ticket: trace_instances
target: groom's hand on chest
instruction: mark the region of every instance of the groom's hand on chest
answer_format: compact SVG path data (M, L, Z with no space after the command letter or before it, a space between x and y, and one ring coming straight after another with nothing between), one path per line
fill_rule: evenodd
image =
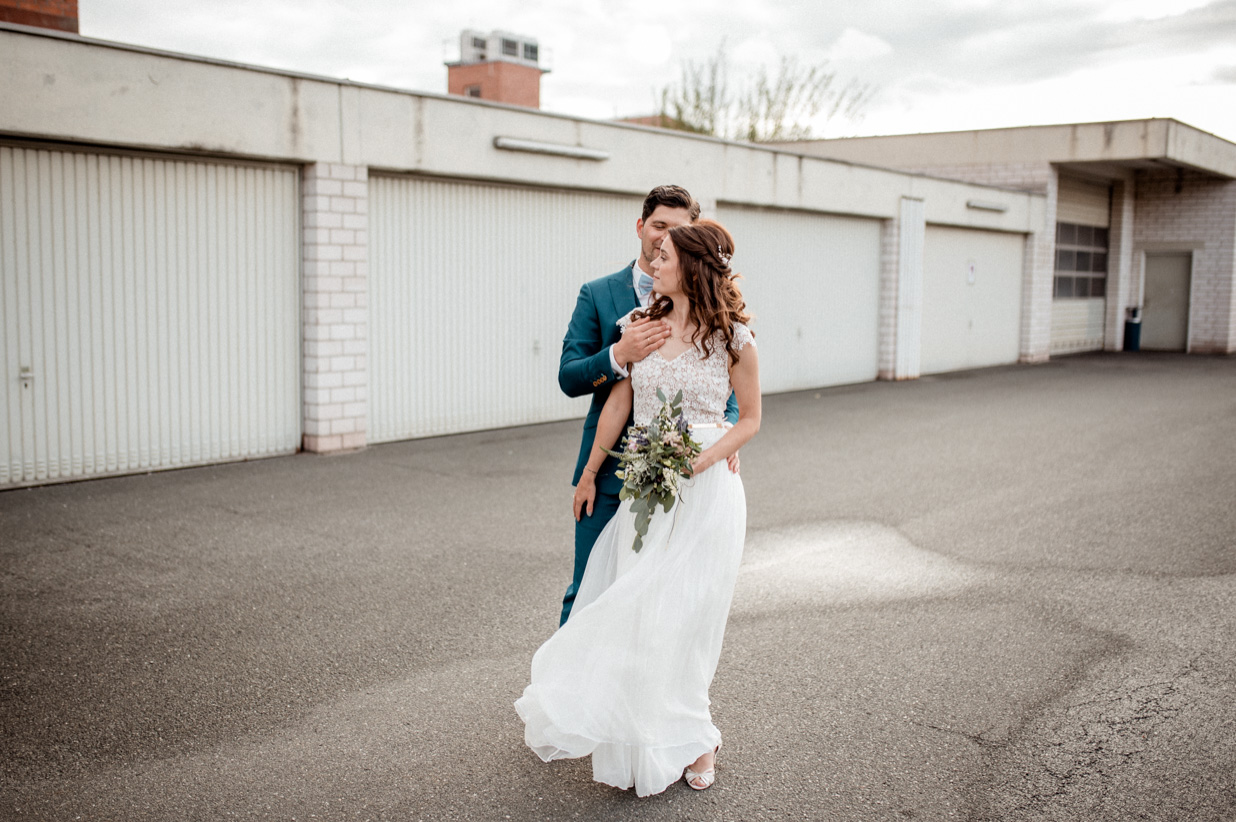
M614 346L615 360L622 365L627 365L641 361L649 354L659 349L670 336L670 325L662 320L655 320L645 317L633 321L626 326L619 341Z

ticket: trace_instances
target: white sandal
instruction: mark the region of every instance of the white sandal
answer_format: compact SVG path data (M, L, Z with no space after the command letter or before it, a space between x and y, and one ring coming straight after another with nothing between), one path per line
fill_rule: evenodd
M715 758L720 746L718 745L714 750L714 766L703 772L696 772L687 767L684 771L683 777L690 788L699 791L705 790L714 784L716 775L715 762ZM702 784L695 784L698 779Z

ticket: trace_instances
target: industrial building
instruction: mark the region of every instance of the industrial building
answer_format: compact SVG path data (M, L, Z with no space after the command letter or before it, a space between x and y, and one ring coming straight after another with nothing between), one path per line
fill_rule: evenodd
M1228 210L1210 234L1191 235L1190 349L1232 351L1232 194L1233 146L1208 135L1166 157L1185 171L1133 168L1136 158L1104 158L1117 208L1102 210L1094 180L1045 160L1048 183L1031 192L1021 180L960 181L935 168L898 169L899 157L829 159L820 145L765 147L634 125L586 120L472 97L400 90L106 42L55 30L0 23L0 384L0 488L308 451L330 453L388 441L583 416L587 404L561 395L555 381L561 341L580 283L619 269L637 253L635 224L644 194L667 181L685 185L737 238L735 261L758 333L765 391L778 392L1047 359L1056 351L1122 344L1120 314L1141 299L1123 257L1183 250L1160 229L1142 228L1141 201L1171 214L1174 191L1219 191ZM1074 294L1084 287L1086 345L1066 345L1057 331L1066 298L1057 259L1063 250L1090 254L1086 271L1072 271ZM1059 223L1092 228L1058 242ZM1098 252L1123 261L1095 269ZM1095 299L1102 299L1101 322L1089 319Z

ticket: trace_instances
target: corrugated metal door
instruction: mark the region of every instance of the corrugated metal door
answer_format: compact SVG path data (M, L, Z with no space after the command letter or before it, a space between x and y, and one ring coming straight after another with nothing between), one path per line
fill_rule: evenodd
M921 372L927 374L1017 362L1020 351L1020 317L1025 239L1023 235L928 225L925 232Z
M557 386L557 372L562 340L581 284L626 266L640 250L635 224L640 215L642 198L377 175L370 178L369 442L379 442L584 416L588 400L566 398Z
M292 452L299 446L298 173L293 169L20 147L0 147L0 312L4 328L0 343L0 485L8 486L189 465Z
M769 393L875 380L878 369L880 222L875 220L724 204L718 210L718 218L734 235L736 251L731 267L743 275L740 285L751 313L760 351L761 385Z
M1061 174L1058 181L1057 202L1057 222L1106 227L1110 226L1111 196L1111 185L1105 182L1101 183L1082 180Z

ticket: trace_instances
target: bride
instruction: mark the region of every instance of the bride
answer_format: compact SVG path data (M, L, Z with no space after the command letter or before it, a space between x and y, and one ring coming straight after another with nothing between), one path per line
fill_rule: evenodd
M660 409L658 388L668 397L683 391L682 410L703 450L692 465L692 477L683 481L681 500L668 512L654 513L639 553L632 550L636 524L627 501L602 532L591 553L569 620L535 653L530 683L515 706L525 724L525 741L544 761L592 755L594 780L623 789L634 786L641 797L661 792L681 776L696 791L712 786L721 734L710 719L708 691L717 664L744 541L747 508L741 478L720 464L752 438L760 428L761 404L757 355L744 304L729 267L734 242L726 229L712 220L671 228L653 265L655 300L645 313L668 322L672 333L661 348L630 367L631 378L615 385L602 412L590 458L575 491L573 505L577 521L585 508L590 514L596 493L594 476L609 449L614 448L633 410L635 424L647 424ZM740 420L730 428L723 415L732 389L739 405ZM640 314L636 311L619 322L623 325Z

